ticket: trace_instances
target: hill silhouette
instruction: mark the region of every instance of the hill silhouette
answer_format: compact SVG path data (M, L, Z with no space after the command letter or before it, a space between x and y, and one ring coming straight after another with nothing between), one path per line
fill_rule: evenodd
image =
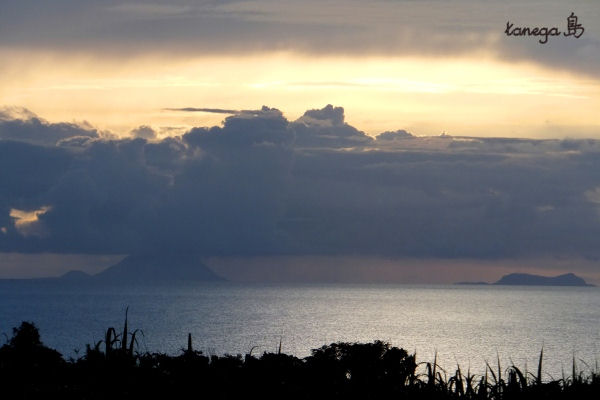
M204 264L200 256L193 254L165 254L161 253L155 254L129 255L118 263L91 277L95 282L120 283L168 283L183 282L206 281L223 281L224 279L217 275Z
M506 285L529 286L596 286L592 284L589 284L583 279L572 273L564 274L552 277L522 273L510 273L512 274L505 275L491 285ZM485 282L458 282L455 284L464 285L488 285L491 283Z
M137 254L127 256L119 262L94 275L78 270L71 270L58 277L0 279L0 283L11 284L15 283L38 284L80 285L85 284L104 284L143 285L183 283L190 282L212 282L225 281L225 279L217 275L204 264L201 256L194 254L177 254L167 253L157 254Z
M513 273L504 276L493 284L498 285L529 285L552 286L593 286L593 285L586 283L585 280L572 273L569 273L552 277L521 273Z

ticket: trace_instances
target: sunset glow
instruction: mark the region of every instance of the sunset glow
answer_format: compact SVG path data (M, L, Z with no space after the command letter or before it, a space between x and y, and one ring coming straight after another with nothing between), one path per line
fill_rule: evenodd
M348 122L372 135L385 131L402 128L419 135L436 135L444 131L455 135L527 137L588 137L600 131L600 126L595 114L600 107L600 81L566 72L560 73L534 64L501 62L488 56L452 58L397 57L312 57L291 53L268 53L233 57L217 56L190 59L152 56L127 61L52 54L42 55L4 52L7 60L0 83L0 100L1 104L24 106L51 121L87 121L95 126L122 134L142 124L150 124L157 129L172 127L165 135L193 127L219 124L224 115L200 113L190 114L165 110L166 108L195 107L254 109L264 105L280 108L289 119L296 119L308 108L332 104L344 104ZM30 62L23 66L22 58L27 57Z

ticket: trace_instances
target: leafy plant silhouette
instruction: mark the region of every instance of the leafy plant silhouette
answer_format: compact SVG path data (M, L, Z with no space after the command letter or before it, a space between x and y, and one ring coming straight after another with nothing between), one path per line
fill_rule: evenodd
M117 397L140 399L201 397L227 399L251 398L272 399L464 399L471 400L554 399L600 399L600 376L597 369L587 374L577 370L574 357L571 376L556 380L544 381L542 375L544 351L540 352L537 374L527 373L513 365L503 370L499 360L494 368L488 363L483 377L463 372L459 365L451 375L437 364L437 353L432 362L417 363L416 356L382 341L367 343L336 342L313 350L310 356L303 359L277 351L256 356L251 352L245 355L207 356L193 348L192 335L188 334L186 347L177 355L136 351L138 330L128 330L128 308L121 334L112 326L105 331L104 339L87 348L84 356L76 360L65 361L59 353L43 345L37 327L31 322L24 322L13 330L13 335L0 349L0 398L23 399L58 397L96 399Z

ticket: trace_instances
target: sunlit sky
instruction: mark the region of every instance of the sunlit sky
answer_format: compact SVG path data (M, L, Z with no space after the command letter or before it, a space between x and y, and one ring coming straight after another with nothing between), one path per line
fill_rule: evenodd
M527 137L600 137L600 123L595 112L600 108L600 76L598 70L599 7L592 1L578 0L568 7L561 1L535 2L504 2L497 4L478 0L428 1L273 1L77 2L64 0L50 6L8 2L3 13L0 46L0 105L25 107L50 121L86 121L99 128L123 134L138 126L147 124L159 131L178 133L193 126L220 124L223 114L167 112L165 108L190 107L253 109L266 105L280 109L288 119L295 119L307 109L332 104L345 107L348 122L372 136L385 130L406 129L418 135L437 135L443 132L455 135ZM571 9L578 11L586 35L579 39L550 37L547 45L538 44L536 38L506 37L503 32L508 19L529 26L563 26Z
M96 127L122 133L142 124L157 127L184 127L219 124L224 115L203 113L185 114L164 109L190 106L235 109L252 109L267 105L281 109L289 119L297 119L306 109L331 103L345 106L348 122L370 134L402 128L419 135L435 135L445 131L451 134L477 136L525 136L536 137L593 136L600 132L596 111L600 108L600 82L592 78L553 70L529 63L509 63L484 56L444 58L410 57L338 57L314 56L289 53L261 53L237 57L221 56L199 57L187 60L166 60L155 56L120 62L113 60L99 62L75 56L66 57L20 54L10 58L1 79L0 92L3 104L23 106L52 121L87 121ZM33 62L24 68L20 61L24 56Z

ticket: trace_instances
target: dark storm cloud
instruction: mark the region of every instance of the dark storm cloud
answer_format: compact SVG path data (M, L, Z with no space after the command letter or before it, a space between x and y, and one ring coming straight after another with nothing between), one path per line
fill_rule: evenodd
M187 56L220 53L239 54L245 52L286 50L314 54L338 54L400 56L406 55L453 56L485 50L507 61L525 60L541 63L547 66L597 75L600 62L600 34L595 23L600 19L600 6L594 1L578 0L567 3L561 0L551 0L543 2L515 0L496 2L481 0L461 0L451 1L427 0L365 1L339 0L324 3L314 0L283 2L276 0L223 1L156 1L151 3L138 1L90 1L66 0L47 2L21 0L4 2L0 16L0 47L16 48L49 49L105 54L160 53L179 53ZM541 45L536 38L508 37L503 32L508 21L523 27L557 27L564 32L570 11L575 12L586 31L581 38L550 37L548 43Z
M296 160L295 171L299 181L290 197L294 202L288 205L290 219L288 229L298 235L297 244L305 251L317 247L321 252L352 251L357 253L396 254L427 257L461 257L500 258L559 252L591 254L595 252L593 243L599 232L597 210L584 195L586 189L595 185L599 177L588 163L598 164L598 154L554 156L550 154L516 157L511 154L428 152L393 153L377 152L346 153L342 152L321 152ZM318 209L308 208L305 204L311 204ZM300 189L311 186L310 192Z
M77 138L63 141L67 146L47 148L14 141L0 141L2 169L0 183L3 188L0 206L1 213L0 226L6 228L7 233L0 234L0 250L37 251L128 253L132 251L190 249L207 254L269 252L274 246L276 217L282 212L281 197L291 167L293 134L279 111L264 107L259 114L243 114L227 118L223 127L193 129L181 139L168 138L158 142L148 142L142 139L104 140L82 142ZM32 211L47 205L50 210L38 216L39 224L49 233L44 237L27 237L21 234L10 215L12 210ZM41 137L45 137L50 127L43 124L36 132Z
M512 257L553 256L600 257L597 241L600 236L600 143L594 140L535 140L434 137L415 137L404 131L388 132L374 140L344 122L344 109L330 106L308 111L296 121L287 121L278 109L263 107L260 112L235 114L226 118L222 127L192 129L181 137L160 140L83 138L75 129L73 138L62 138L59 147L45 143L11 133L0 144L0 251L124 254L147 251L192 251L207 255L268 255L287 254L368 255L488 259ZM31 135L45 138L56 128L42 122Z

